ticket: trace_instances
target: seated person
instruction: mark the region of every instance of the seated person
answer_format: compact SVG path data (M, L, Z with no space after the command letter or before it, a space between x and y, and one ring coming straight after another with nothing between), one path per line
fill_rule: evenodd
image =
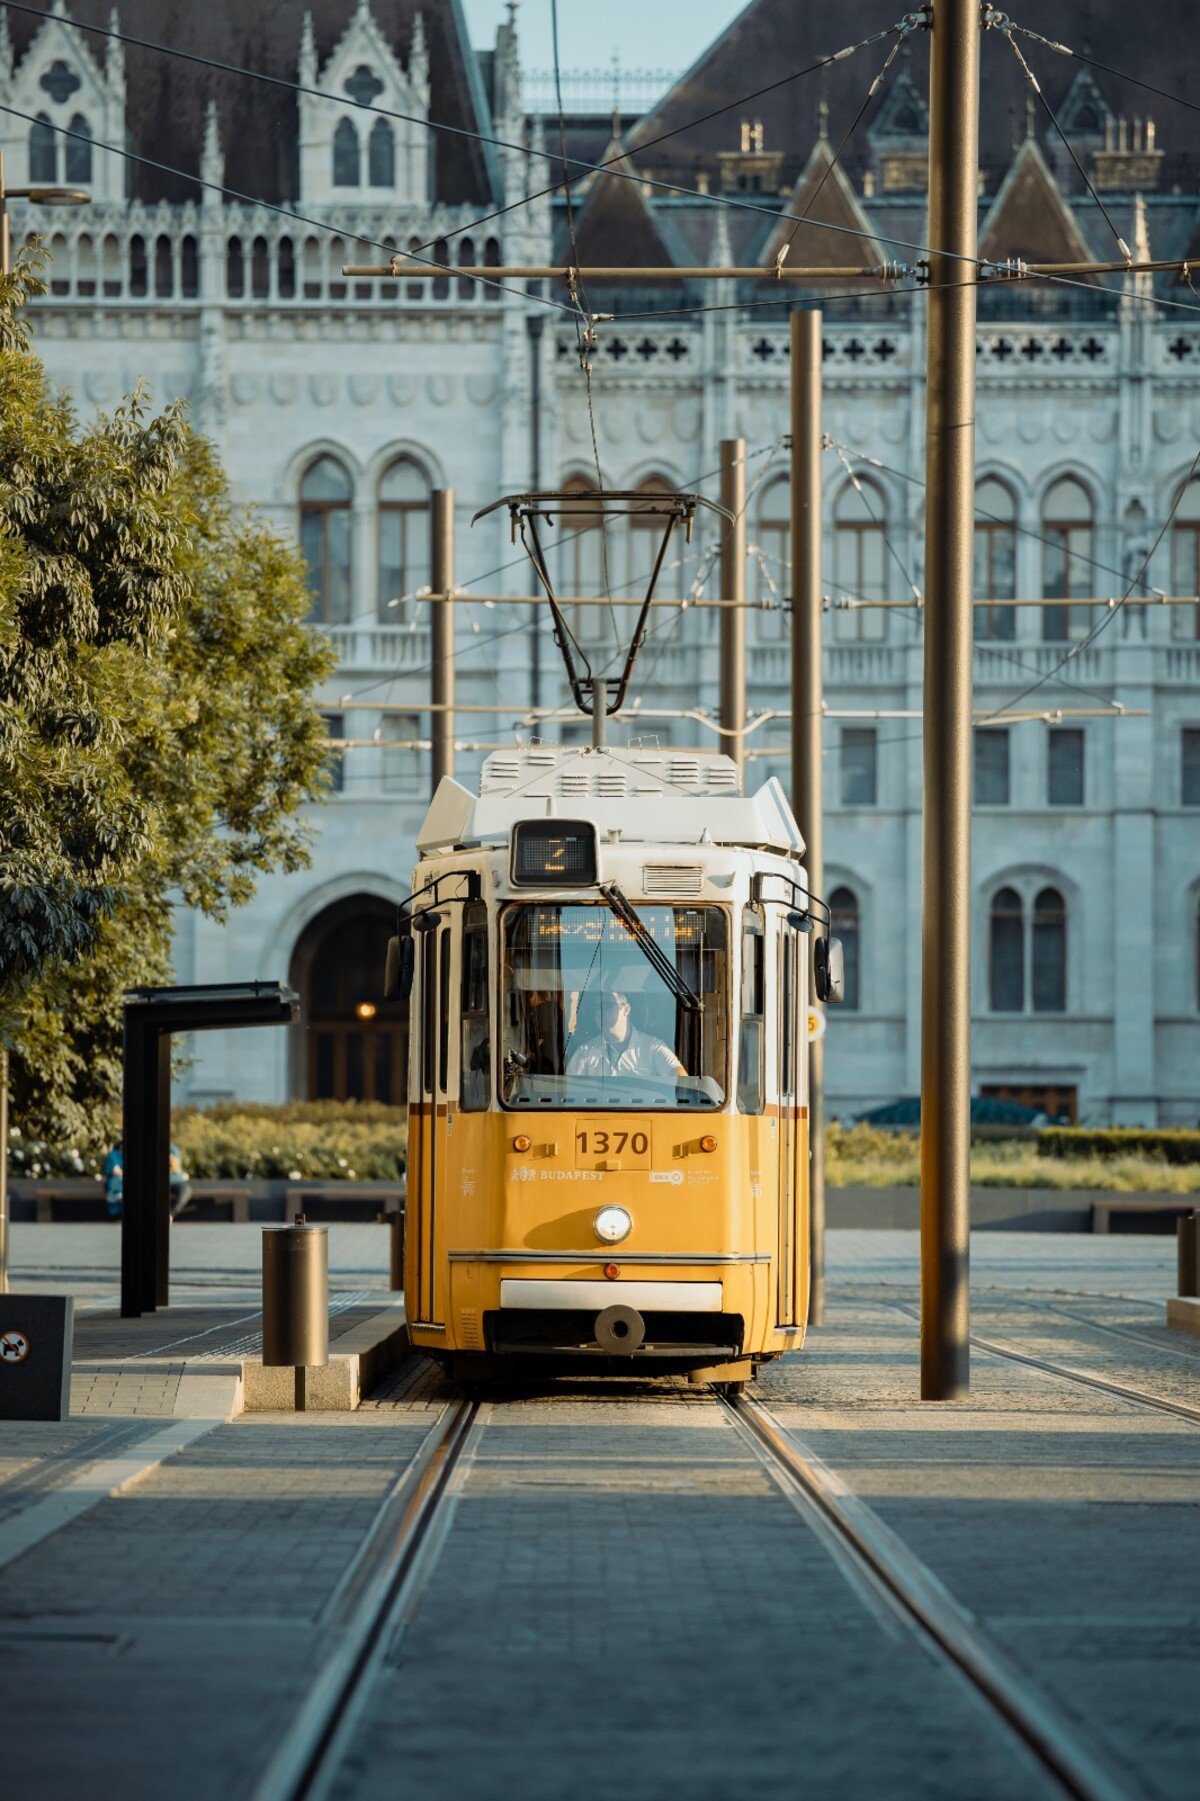
M598 1037L580 1046L569 1058L567 1075L624 1075L652 1077L668 1080L686 1076L687 1072L675 1053L663 1040L632 1027L630 999L623 993L613 989L603 994L601 1006L601 1031Z

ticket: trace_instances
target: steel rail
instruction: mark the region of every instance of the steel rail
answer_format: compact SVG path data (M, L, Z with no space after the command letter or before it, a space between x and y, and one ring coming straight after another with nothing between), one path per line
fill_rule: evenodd
M1200 1410L1150 1393L1067 1367L979 1336L972 1333L972 1343L990 1354L1038 1369L1059 1378L1103 1392L1150 1409L1170 1413L1200 1425Z
M989 1339L971 1332L972 1345L990 1354L1037 1369L1063 1380L1094 1389L1143 1407L1179 1416L1200 1425L1200 1410L1156 1395L1048 1360ZM915 1311L903 1302L873 1297L874 1304L891 1308L912 1319L918 1318Z
M935 1574L810 1450L785 1431L761 1403L744 1398L718 1398L769 1469L789 1488L794 1498L817 1513L858 1568L926 1641L961 1673L1034 1757L1076 1801L1127 1801L1137 1791L1128 1774L1099 1757L1061 1710L1044 1696L987 1635L972 1614L952 1596Z
M321 1792L342 1757L356 1699L367 1690L421 1568L421 1554L445 1505L454 1471L459 1464L478 1411L478 1402L464 1400L448 1403L398 1482L388 1503L402 1508L399 1520L378 1551L369 1572L355 1565L351 1572L361 1595L335 1649L323 1664L301 1702L291 1726L252 1791L253 1801L298 1801Z

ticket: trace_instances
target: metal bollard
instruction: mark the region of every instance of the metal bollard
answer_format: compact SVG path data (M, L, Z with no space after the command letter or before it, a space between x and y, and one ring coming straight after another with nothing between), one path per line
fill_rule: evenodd
M1180 1216L1177 1226L1177 1261L1178 1273L1177 1292L1180 1297L1200 1297L1200 1213L1194 1212Z
M405 1219L405 1211L403 1207L399 1207L389 1215L390 1263L390 1286L393 1291L402 1291L404 1287Z
M295 1367L295 1402L297 1410L305 1409L305 1368L325 1366L328 1360L328 1228L305 1224L304 1214L298 1214L292 1227L264 1228L262 1245L263 1345L262 1361L265 1367Z

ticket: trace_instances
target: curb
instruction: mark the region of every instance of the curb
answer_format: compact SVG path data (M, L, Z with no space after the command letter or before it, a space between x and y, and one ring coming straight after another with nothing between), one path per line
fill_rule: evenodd
M408 1322L402 1307L394 1306L371 1316L337 1339L326 1365L306 1370L305 1412L340 1412L357 1410L364 1393L369 1393L404 1360L410 1349ZM291 1367L265 1367L258 1358L245 1360L241 1366L241 1410L245 1412L295 1412L295 1373Z

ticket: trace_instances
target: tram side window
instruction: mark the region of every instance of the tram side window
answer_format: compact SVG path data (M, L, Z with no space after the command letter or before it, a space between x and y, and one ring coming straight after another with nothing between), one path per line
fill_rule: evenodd
M449 1026L451 983L451 933L444 929L440 934L439 1011L438 1030L439 1038L438 1061L438 1089L441 1094L447 1093L449 1066Z
M795 1061L793 1043L794 1021L794 995L796 943L793 935L789 932L782 937L780 1008L780 1077L779 1090L781 1099L790 1099L793 1095L793 1077Z
M738 1069L738 1109L744 1113L762 1113L764 1105L764 1059L765 1037L764 1000L764 939L761 918L748 912L743 920L741 996Z
M435 981L436 939L434 933L426 932L421 939L421 1090L427 1097L434 1093L436 988Z
M489 1102L490 1074L489 968L486 906L473 903L464 910L462 972L460 1105L464 1111L485 1111Z

